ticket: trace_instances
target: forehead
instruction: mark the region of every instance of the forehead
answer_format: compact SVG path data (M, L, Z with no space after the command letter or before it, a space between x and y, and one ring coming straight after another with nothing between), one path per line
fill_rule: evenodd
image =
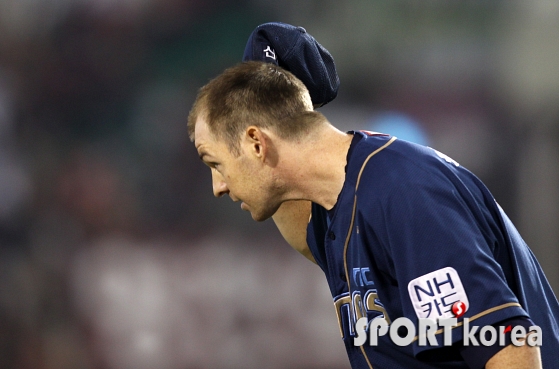
M206 141L211 138L212 138L210 134L209 133L209 129L207 125L206 121L204 117L200 115L200 116L197 117L195 125L194 134L194 142L196 147L198 148L198 146Z
M227 149L225 143L218 139L211 133L204 117L198 117L195 125L194 136L194 142L195 146L199 153L212 154L216 154L222 150Z

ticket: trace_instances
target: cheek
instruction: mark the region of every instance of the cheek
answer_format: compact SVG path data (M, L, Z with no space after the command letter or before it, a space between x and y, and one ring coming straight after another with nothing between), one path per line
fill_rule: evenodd
M248 180L246 174L238 170L233 170L236 168L228 168L231 170L223 170L222 177L229 189L233 190L236 192L242 191L246 188L250 186L250 180Z

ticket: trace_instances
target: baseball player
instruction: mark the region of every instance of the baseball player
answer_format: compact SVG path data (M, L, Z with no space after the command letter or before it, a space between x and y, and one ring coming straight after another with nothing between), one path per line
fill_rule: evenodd
M211 168L213 192L218 197L227 194L258 221L272 217L286 240L324 271L333 298L341 333L352 368L554 368L559 366L559 305L537 261L509 219L480 180L452 159L430 148L403 141L389 135L364 131L340 132L314 108L335 99L339 82L331 55L303 29L280 23L260 25L249 38L243 63L228 69L201 89L189 115L188 128L202 161Z

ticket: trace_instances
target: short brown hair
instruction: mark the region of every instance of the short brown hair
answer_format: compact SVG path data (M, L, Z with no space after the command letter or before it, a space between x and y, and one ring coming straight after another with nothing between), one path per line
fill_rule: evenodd
M307 90L303 83L291 73L280 67L272 64L251 61L242 63L227 69L220 75L201 88L189 114L188 121L188 130L189 136L193 141L196 121L201 114L205 116L210 132L226 142L232 153L239 154L239 138L246 128L252 124L264 128L270 128L283 139L293 139L299 137L324 118L321 114L312 110L312 103Z

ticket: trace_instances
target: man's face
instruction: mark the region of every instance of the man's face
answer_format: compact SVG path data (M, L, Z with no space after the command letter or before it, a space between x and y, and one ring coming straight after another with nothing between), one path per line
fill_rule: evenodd
M279 207L280 203L274 197L274 187L269 179L269 169L258 155L259 149L253 141L241 138L241 154L237 156L233 155L226 143L214 136L209 130L203 117L199 117L195 127L195 145L201 159L211 169L213 193L217 197L228 194L233 201L242 201L241 208L250 212L254 220L262 221L272 216Z

